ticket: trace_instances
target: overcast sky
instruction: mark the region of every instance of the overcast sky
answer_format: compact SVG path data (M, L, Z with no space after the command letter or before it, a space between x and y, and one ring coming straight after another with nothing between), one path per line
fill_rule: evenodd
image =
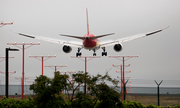
M68 54L64 53L62 50L63 45L56 44L52 44L48 42L35 40L30 38L23 37L10 31L11 30L28 34L58 39L80 41L78 40L59 36L59 34L69 34L82 36L87 33L86 20L86 9L88 7L90 32L96 35L108 33L114 33L116 34L108 37L101 38L100 41L109 40L113 40L138 34L149 32L170 26L169 28L161 32L148 37L123 43L123 49L120 53L113 50L113 46L106 47L108 54L113 56L122 55L120 56L129 55L139 55L139 58L132 58L124 63L132 65L125 70L127 71L131 70L131 73L126 75L126 77L131 76L131 79L140 79L161 80L179 80L180 70L179 68L180 64L180 22L180 0L104 0L50 0L31 0L27 1L19 0L0 0L0 21L9 22L13 20L15 24L5 26L0 28L0 55L1 57L5 55L5 48L9 47L14 48L18 48L12 45L7 45L6 42L13 43L15 42L20 43L24 42L27 43L33 42L34 43L41 42L41 44L33 46L25 50L25 77L33 77L41 75L41 61L34 58L29 58L29 55L57 55L57 57L49 59L44 62L45 65L67 65L68 67L61 68L59 71L84 71L84 62L76 58L71 58L71 55L75 56L77 51L77 47L72 47L72 52ZM112 64L118 65L122 64L122 61L113 58L105 57L101 57L87 62L87 70L91 75L95 75L98 73L104 75L106 71L112 68L109 73L112 78L116 78L121 76L115 72L116 68L112 67ZM10 77L13 78L22 76L22 52L21 48L19 52L10 52L9 56L15 56L15 58L9 60L9 71L16 71L18 72ZM54 70L44 66L44 74L52 78ZM94 52L83 49L81 51L83 56L88 56L93 54ZM0 62L0 71L5 71L5 61ZM101 55L103 49L99 49L96 55ZM1 77L2 82L4 82L4 77ZM0 76L4 76L1 73Z

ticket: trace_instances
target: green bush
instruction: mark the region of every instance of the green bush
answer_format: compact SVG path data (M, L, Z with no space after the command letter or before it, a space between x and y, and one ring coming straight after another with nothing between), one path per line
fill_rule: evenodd
M165 108L162 106L158 106L155 108Z
M87 95L82 93L83 92L78 92L76 95L76 96L75 100L73 100L71 105L72 107L73 108L92 108L93 107L93 103L94 103L92 98L91 97Z
M148 108L155 108L157 107L152 104L151 104L146 107Z
M176 105L175 108L180 108L180 104L178 105Z
M139 102L126 100L126 101L123 102L125 108L146 108L145 105L143 105L140 103Z
M5 95L2 100L0 102L0 108L35 108L35 106L33 104L32 100L28 99L30 100L18 100L10 98L6 98Z

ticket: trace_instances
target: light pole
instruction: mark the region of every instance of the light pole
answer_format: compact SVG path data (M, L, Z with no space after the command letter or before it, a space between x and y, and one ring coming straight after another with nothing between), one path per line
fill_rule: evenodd
M28 81L26 82L31 83L33 82L33 86L34 85L34 81ZM33 100L34 98L34 89L33 91Z
M69 74L73 73L77 73L75 71L73 72L69 71L61 72L60 70L60 73L65 73L66 76L66 73L71 73ZM66 86L65 88L65 96L66 96ZM65 100L67 100L66 97L65 97Z
M50 67L52 69L56 68L55 69L55 74L57 71L57 69L59 69L63 67L67 67L67 65L58 65L54 64L56 65L50 65L48 66L44 65L44 67ZM53 67L54 67L55 68L53 68Z
M23 50L21 51L23 52L22 55L22 83L21 81L22 85L21 83L22 87L22 94L24 94L24 56L25 50L26 49L33 46L34 45L40 45L40 42L36 43L31 43L33 42L29 43L24 43L26 42L18 43L17 42L11 43L7 42L7 45L13 45ZM19 45L22 45L22 47L17 46ZM25 48L25 45L29 45L28 46ZM22 100L24 97L23 96L25 95L22 95Z
M5 25L12 25L13 23L13 21L12 21L9 23L4 23L2 20L0 24L1 26L0 27L3 27Z
M113 64L112 66L117 68L121 70L119 71L116 70L115 72L120 73L121 77L121 79L119 80L124 80L124 75L125 75L123 71L122 70L122 64L120 65L115 65ZM122 89L124 88L123 85L122 81L119 82L121 82L121 91L122 95L124 90ZM130 65L129 63L129 65L125 65L124 68L131 66ZM124 94L121 98L122 102L124 98L123 99ZM132 71L129 71L125 73L130 73Z
M1 59L3 60L0 60L0 62L4 61L5 60L5 56L1 57L0 58ZM14 58L14 56L12 57L7 57L10 58Z
M124 72L125 67L124 62L127 60L132 59L130 58L138 57L138 55L136 56L128 56L130 55L125 56L121 56L117 55L119 56L109 56L109 58L115 58L122 61L123 63L121 66L122 78L123 81L121 81L122 83L122 87L123 85L122 90L124 87L124 82L125 84L124 75L125 70ZM124 90L123 89L123 91L124 91ZM123 101L123 98L122 99Z
M84 94L86 94L86 79L87 65L87 61L92 60L94 58L100 58L102 56L81 56L77 57L75 56L71 56L71 58L78 58L83 61L85 62L85 83L84 90ZM81 59L84 58L86 60ZM88 60L86 59L89 58Z
M20 78L15 77L15 79L20 80L20 82L22 82L22 79L24 81L24 79L29 79L29 77L25 77L25 78L22 77ZM24 94L24 91L22 92L21 97L22 97L22 99L24 99L24 96L25 94ZM24 85L22 87L24 87ZM24 89L23 89L24 90Z
M8 66L9 68L8 64L8 60L9 56L8 58L9 54L9 51L19 51L19 49L13 49L7 48L5 49L6 55L6 68L5 66L6 70L6 74L5 78L6 86L5 90L6 92L6 98L8 98L8 85L9 87L8 83L8 79L9 81L8 76Z
M43 74L43 65L44 61L50 58L56 57L56 55L54 56L49 56L51 55L46 56L42 55L43 56L36 56L38 55L33 56L29 55L30 58L35 58L39 60L42 61L42 76ZM40 58L41 59L39 59L39 58Z

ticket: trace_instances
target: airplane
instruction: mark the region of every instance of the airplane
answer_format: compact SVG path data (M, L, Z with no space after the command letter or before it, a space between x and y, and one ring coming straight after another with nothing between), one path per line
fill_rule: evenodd
M62 50L66 53L70 53L72 50L71 46L77 47L78 49L76 55L76 57L80 56L83 54L79 51L83 48L86 49L90 51L92 50L94 52L93 55L94 56L96 56L96 50L97 50L101 48L103 49L102 56L107 56L107 53L105 47L110 45L114 45L114 49L117 53L118 52L122 51L123 48L122 43L125 42L141 38L149 36L157 33L160 32L169 27L169 26L163 29L161 29L147 33L145 33L138 35L132 36L110 41L106 42L101 42L97 39L111 35L115 34L113 33L112 33L101 35L96 36L93 34L89 32L88 12L88 11L86 8L87 25L87 35L86 33L83 37L79 36L68 35L64 34L60 34L60 36L63 36L78 39L82 40L82 43L77 42L73 41L65 41L57 39L48 38L36 36L34 36L22 33L18 33L19 35L35 39L40 40L41 40L53 43L62 44L63 44L63 46Z

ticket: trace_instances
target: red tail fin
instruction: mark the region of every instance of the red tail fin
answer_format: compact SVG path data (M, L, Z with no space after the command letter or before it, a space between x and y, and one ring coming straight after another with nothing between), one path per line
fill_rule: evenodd
M88 9L86 8L87 21L87 34L89 34L89 28L88 15Z

